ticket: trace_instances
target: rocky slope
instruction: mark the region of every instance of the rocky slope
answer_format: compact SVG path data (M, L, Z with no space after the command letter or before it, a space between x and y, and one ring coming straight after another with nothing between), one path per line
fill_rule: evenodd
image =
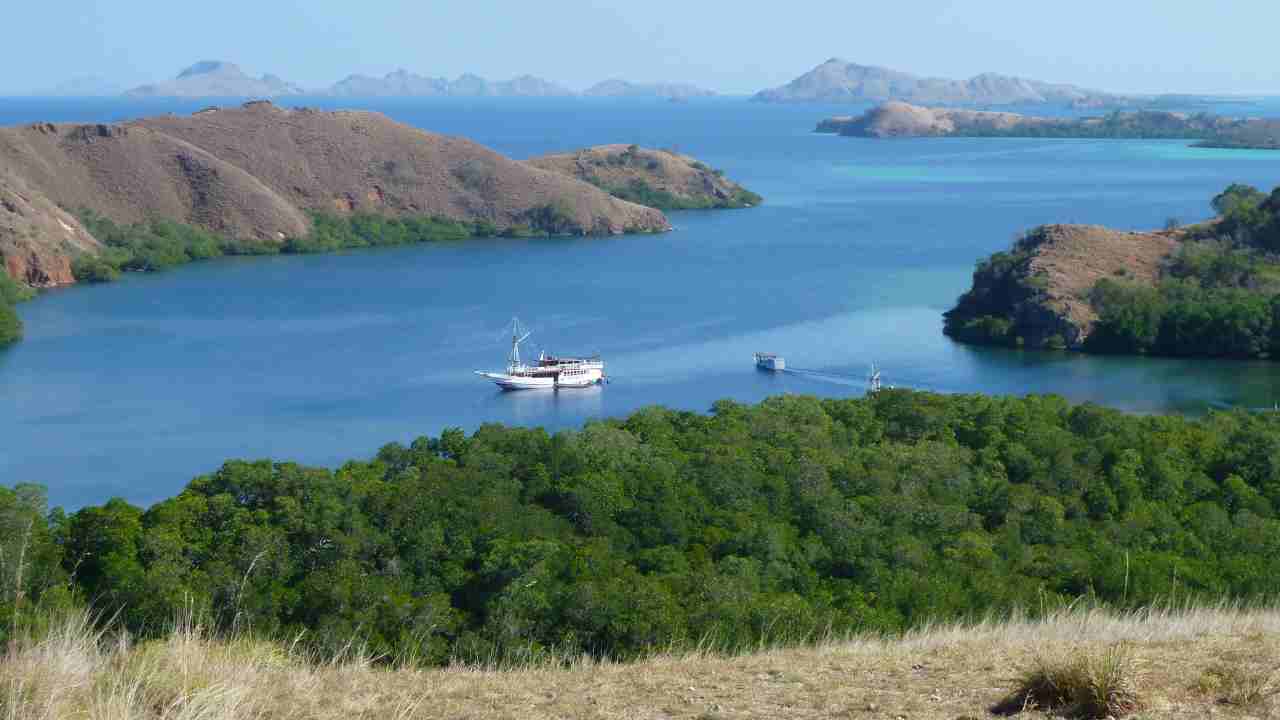
M1183 231L1148 232L1122 232L1098 226L1048 225L1031 230L1006 253L998 253L980 263L974 273L972 288L959 298L956 307L944 314L944 332L958 340L982 343L993 342L1034 348L1051 347L1080 348L1097 318L1089 300L1089 293L1101 278L1121 278L1154 286L1168 257L1178 248Z
M752 99L765 102L848 102L900 100L913 103L957 105L1055 104L1079 107L1107 106L1126 103L1127 98L1065 84L1056 84L990 73L963 80L921 77L882 67L861 65L836 58L832 58L783 86L762 91Z
M32 287L49 287L75 282L71 272L70 257L83 252L97 252L101 247L75 217L60 208L6 167L0 166L0 259L8 276Z
M670 226L662 212L614 198L585 182L507 158L470 141L421 131L376 113L284 110L262 101L236 108L208 110L189 116L168 115L116 124L88 125L35 124L0 129L0 251L10 274L36 286L70 282L68 260L75 253L97 251L97 243L64 209L88 209L121 224L162 217L207 228L230 237L275 241L307 234L310 212L338 213L371 212L397 216L440 216L458 220L486 221L499 228L535 224L552 208L562 230L595 234L667 230Z
M1104 115L1079 118L1047 117L1002 112L926 107L891 100L858 116L837 116L821 121L815 131L858 137L925 137L948 136L993 137L1134 138L1193 139L1209 144L1234 142L1237 147L1250 140L1253 147L1263 147L1266 142L1276 143L1280 133L1280 122L1257 119L1238 119L1203 113L1183 113L1157 110L1117 111Z
M249 76L233 63L207 60L198 62L187 68L170 81L145 85L129 90L124 94L134 97L272 97L304 94L304 89L270 74L257 78Z
M600 187L616 197L663 209L736 208L755 206L761 202L761 198L692 157L664 150L656 150L618 144L593 147L570 153L548 155L527 160L533 166L567 175Z

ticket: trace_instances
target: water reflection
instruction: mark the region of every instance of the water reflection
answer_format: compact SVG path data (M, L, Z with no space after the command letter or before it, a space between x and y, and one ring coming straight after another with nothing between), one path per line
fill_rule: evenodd
M520 424L548 424L555 426L571 424L581 419L600 418L604 416L603 394L607 391L605 386L596 385L591 387L555 390L504 391L497 389L481 391L489 393L487 405L497 411L500 416L509 418Z

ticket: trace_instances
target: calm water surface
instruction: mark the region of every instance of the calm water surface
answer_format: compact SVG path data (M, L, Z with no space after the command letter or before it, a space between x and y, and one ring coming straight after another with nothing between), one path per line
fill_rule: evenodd
M768 198L757 210L672 214L676 232L656 237L481 241L314 256L219 260L103 286L58 290L20 307L28 338L0 356L0 483L43 482L55 503L76 507L118 495L143 504L168 496L226 459L269 457L330 465L371 454L384 443L491 421L562 428L655 403L703 411L719 398L751 402L780 392L859 396L869 362L879 362L891 383L951 392L1054 393L1140 412L1202 412L1217 405L1269 406L1280 399L1280 364L1126 359L971 348L942 337L940 315L967 286L975 260L1008 246L1016 232L1039 223L1065 221L1140 229L1206 217L1208 198L1232 181L1270 187L1280 183L1280 153L1191 149L1178 142L981 139L858 140L813 135L814 121L845 108L764 106L733 100L686 104L561 101L384 102L374 107L421 128L468 136L516 158L610 141L679 148L714 165ZM516 313L534 329L535 350L604 353L613 383L587 391L502 394L470 373L501 366L506 349L502 327ZM0 122L118 119L162 111L187 112L206 104L0 100ZM750 355L758 349L783 353L791 365L821 372L774 376L754 371Z

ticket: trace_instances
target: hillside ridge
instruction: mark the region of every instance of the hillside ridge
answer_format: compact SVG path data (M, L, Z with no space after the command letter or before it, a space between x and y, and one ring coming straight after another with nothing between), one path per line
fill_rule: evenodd
M275 242L307 234L312 213L345 215L366 212L395 217L429 216L487 223L497 229L548 224L551 232L581 234L665 231L671 227L661 211L620 200L587 183L505 157L470 140L422 131L370 111L288 110L260 101L233 108L212 108L188 116L166 115L111 124L31 124L0 129L0 194L13 198L0 208L0 253L11 276L33 285L45 286L71 283L70 256L98 252L100 246L69 211L89 210L120 225L159 217L204 228L230 238Z

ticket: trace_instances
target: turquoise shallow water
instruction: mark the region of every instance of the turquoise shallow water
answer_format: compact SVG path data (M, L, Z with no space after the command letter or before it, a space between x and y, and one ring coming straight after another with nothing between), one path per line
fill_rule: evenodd
M1280 185L1280 154L1188 149L1178 142L997 139L856 140L811 134L809 128L836 108L757 105L734 99L692 104L486 100L470 102L386 102L376 108L421 127L470 137L516 157L610 141L677 147L723 169L768 199L762 208L740 211L672 214L677 231L663 236L535 240L493 240L315 256L220 260L104 286L57 290L21 307L28 338L0 356L0 482L42 482L55 502L73 507L118 495L143 503L165 497L227 458L270 457L325 464L370 454L383 443L491 421L561 428L655 403L702 411L722 397L751 402L779 392L858 395L870 361L883 366L887 382L950 392L1054 393L1142 412L1199 412L1225 405L1269 406L1280 399L1280 364L1126 359L971 348L942 337L940 315L967 286L973 264L1031 225L1062 221L1140 228L1207 217L1209 197L1231 182ZM534 328L534 341L553 351L601 351L615 380L606 387L581 392L502 394L470 374L503 363L503 326L515 313ZM0 122L115 119L165 110L191 111L193 104L0 100ZM775 376L754 371L750 355L758 349L784 353L790 365L821 372Z

